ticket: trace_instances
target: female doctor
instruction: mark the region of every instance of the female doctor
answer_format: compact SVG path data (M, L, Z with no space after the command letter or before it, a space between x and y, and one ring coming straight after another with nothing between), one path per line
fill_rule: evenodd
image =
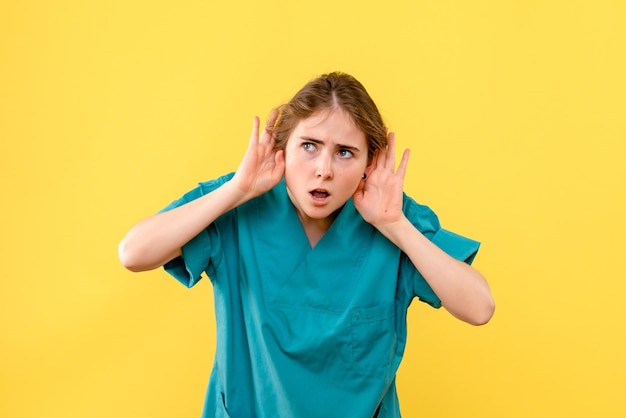
M134 225L119 245L119 257L124 267L137 272L163 267L186 286L192 287L205 271L213 284L217 331L217 348L204 407L203 417L400 417L400 413L394 377L404 352L406 337L406 311L414 296L435 307L443 306L458 319L476 325L487 323L494 312L494 303L486 280L470 265L480 244L442 228L435 214L403 193L403 184L410 153L406 149L396 170L394 133L388 133L377 108L361 83L345 73L330 73L310 81L286 104L272 112L262 133L255 116L248 148L236 172L202 184L154 215Z

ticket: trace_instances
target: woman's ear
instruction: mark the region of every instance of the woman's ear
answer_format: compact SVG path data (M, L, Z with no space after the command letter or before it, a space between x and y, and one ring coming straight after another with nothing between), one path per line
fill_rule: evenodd
M370 174L374 171L376 167L379 154L379 150L376 150L372 159L366 167L365 172L363 175L363 180L364 180L371 175Z

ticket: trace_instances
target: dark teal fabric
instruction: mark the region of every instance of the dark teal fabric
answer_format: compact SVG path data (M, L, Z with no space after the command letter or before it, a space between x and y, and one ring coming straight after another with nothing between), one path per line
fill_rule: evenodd
M382 402L379 417L400 417L395 385L395 375L404 352L406 337L406 310L415 296L437 308L442 303L405 254L361 218L350 199L316 247L311 248L282 182L271 191L223 215L182 249L182 256L165 265L166 270L186 286L193 286L205 271L213 284L217 334L217 350L205 402L204 417L333 417L370 418ZM472 262L480 243L441 229L435 213L405 195L403 210L412 223L426 236L451 256L467 262ZM232 178L232 174L202 184L163 210L169 210L210 192Z

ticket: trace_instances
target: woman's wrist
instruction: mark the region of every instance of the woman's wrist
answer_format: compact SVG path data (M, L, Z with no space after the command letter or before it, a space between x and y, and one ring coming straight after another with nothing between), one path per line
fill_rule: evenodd
M395 221L389 221L378 224L374 224L375 228L388 239L402 249L401 245L403 240L403 236L407 234L410 229L415 229L415 228L406 217L402 214L401 218Z
M223 184L221 193L222 192L225 199L228 203L227 210L233 209L246 202L254 197L252 192L246 190L240 187L235 178L234 177L227 182Z

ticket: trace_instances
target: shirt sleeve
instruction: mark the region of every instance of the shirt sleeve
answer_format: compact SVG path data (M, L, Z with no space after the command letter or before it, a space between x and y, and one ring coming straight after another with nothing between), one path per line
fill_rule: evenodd
M220 240L218 231L211 224L188 242L182 248L182 254L164 265L164 269L181 283L187 287L191 287L197 283L201 278L202 272L210 270L210 265L219 263L219 259L221 252ZM195 188L188 192L180 198L174 201L159 212L165 212L183 205L211 192L219 187L232 178L234 172L217 179L201 183Z
M480 243L476 241L445 229L441 227L438 217L429 207L419 204L405 194L404 197L403 211L411 223L425 236L447 254L456 259L470 264L472 263L478 251ZM413 296L418 297L422 301L427 303L436 308L441 308L441 301L421 274L413 265L407 255L402 253L401 267L411 278Z

